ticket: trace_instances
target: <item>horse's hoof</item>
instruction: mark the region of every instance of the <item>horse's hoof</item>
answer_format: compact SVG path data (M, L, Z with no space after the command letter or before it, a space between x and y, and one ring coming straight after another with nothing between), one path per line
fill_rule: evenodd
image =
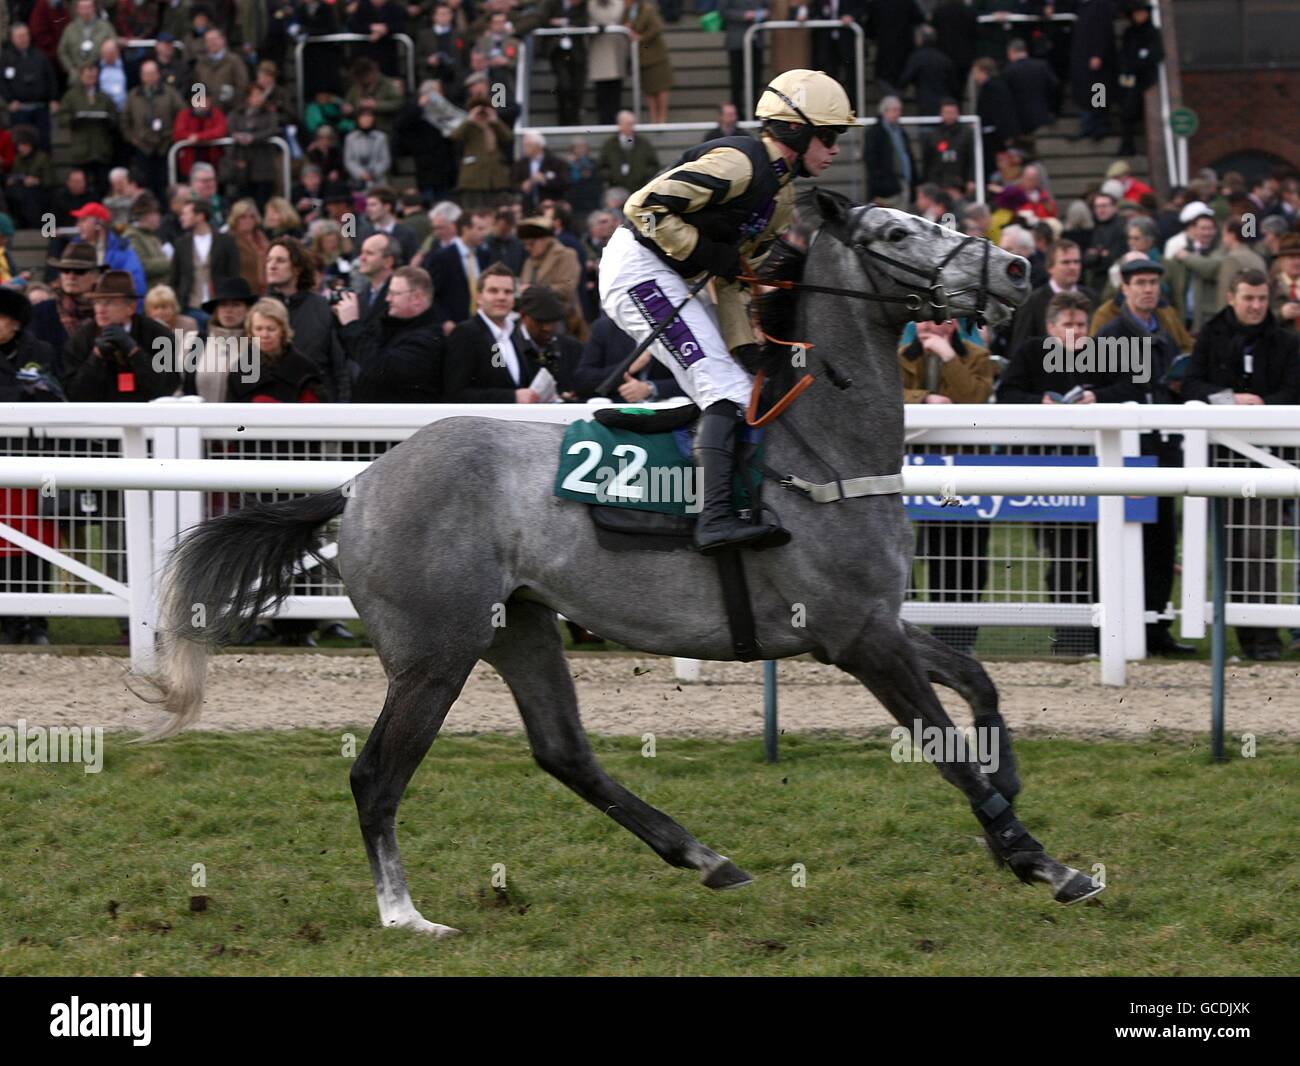
M385 927L405 930L422 933L439 939L462 935L461 930L451 927L431 922L417 915L403 919L389 922Z
M1067 905L1072 905L1096 896L1105 889L1105 884L1097 881L1093 878L1076 870L1063 886L1053 894L1055 900Z
M722 862L706 873L701 880L705 886L715 890L732 889L741 887L752 883L752 877L729 860L724 858Z

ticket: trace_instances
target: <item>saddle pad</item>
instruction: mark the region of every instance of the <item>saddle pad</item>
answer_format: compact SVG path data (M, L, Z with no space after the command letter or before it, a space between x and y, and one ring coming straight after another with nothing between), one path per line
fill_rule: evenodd
M576 421L566 429L553 491L555 496L577 502L683 516L698 514L701 501L699 474L693 463L684 458L674 432L644 433L608 427L594 421Z
M596 410L594 417L599 423L611 429L630 430L638 434L650 434L667 432L688 427L698 419L701 409L692 403L663 409L627 408L612 407Z

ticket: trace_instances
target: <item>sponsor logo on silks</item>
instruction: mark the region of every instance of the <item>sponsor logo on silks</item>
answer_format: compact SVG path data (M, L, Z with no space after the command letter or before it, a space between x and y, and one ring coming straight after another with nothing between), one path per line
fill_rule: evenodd
M673 304L664 294L656 281L650 280L629 288L629 295L647 322L654 327L666 318L673 316L658 338L659 342L663 345L682 367L688 369L706 356L702 347L682 318L673 314Z

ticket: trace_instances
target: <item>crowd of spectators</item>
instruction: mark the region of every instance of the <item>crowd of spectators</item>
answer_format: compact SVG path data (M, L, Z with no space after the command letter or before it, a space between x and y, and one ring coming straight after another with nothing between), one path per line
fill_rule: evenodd
M622 105L634 47L650 121L668 121L673 72L664 28L683 13L677 0L408 0L11 0L0 63L0 392L28 398L136 402L185 392L221 402L545 402L586 400L634 346L601 312L595 287L601 251L622 220L622 202L669 162ZM1079 137L1102 138L1119 117L1121 157L1136 154L1143 99L1164 53L1146 4L1064 0L1078 24L976 23L977 14L1042 14L1052 6L1035 0L938 0L927 17L915 0L815 0L791 7L792 18L841 23L811 31L812 62L853 89L854 23L875 43L873 75L885 92L864 143L867 197L986 237L1029 258L1036 290L1007 327L992 333L969 321L908 328L898 351L907 402L966 402L1300 402L1300 175L1204 172L1162 201L1119 158L1080 200L1058 203L1034 139L1071 98L1080 115ZM1161 355L1150 384L1043 372L1043 343L1103 335L1150 337ZM551 70L560 124L611 124L598 142L576 137L559 153L535 130L516 138L515 69L523 39L537 30L535 58ZM738 134L745 98L761 89L766 36L755 34L754 85L744 86L744 29L771 14L748 0L697 0L693 8L724 33L732 96L703 140ZM934 582L974 599L986 580L987 531L953 529L924 546L948 568ZM1160 520L1146 527L1148 609L1163 609L1172 584L1174 512L1162 503ZM73 239L53 238L46 271L16 272L3 246L18 228L44 228L49 219ZM681 394L670 371L645 357L626 373L616 397L637 402ZM291 61L298 38L346 31L366 40L309 47L299 115ZM1069 564L1048 574L1054 593L1090 601L1096 568ZM199 367L158 370L151 347L160 336L200 346ZM264 373L254 382L222 360L236 340L258 340ZM914 137L899 123L905 99L941 121ZM1242 630L1243 650L1266 659L1277 652L1277 634ZM988 202L974 201L974 135L983 138ZM414 40L418 89L407 93L399 33ZM1234 545L1242 559L1273 553L1276 533ZM1058 557L1092 559L1082 542L1043 545ZM1143 445L1162 462L1176 462L1176 447L1151 437ZM294 163L286 189L274 137L287 143ZM1243 518L1269 519L1265 504L1242 500ZM1149 632L1153 649L1172 648L1166 626ZM167 153L180 140L176 181L169 185ZM618 26L625 33L565 34L565 29ZM949 630L944 639L969 647L974 631ZM977 134L958 117L973 110L983 122ZM9 496L10 515L38 506ZM1247 562L1239 581L1259 584ZM55 153L55 124L68 132ZM19 377L31 365L40 385Z
M949 189L918 187L913 208L926 215L955 210L965 228L1029 259L1036 286L1008 324L993 331L969 321L908 328L898 349L907 402L1028 403L1051 405L1131 402L1173 404L1189 401L1239 405L1300 404L1300 174L1265 172L1248 181L1239 174L1205 171L1162 202L1118 160L1083 198L1066 206L1063 220L1047 188L1044 170L1016 148L1000 152L991 205L963 205ZM1300 518L1278 500L1229 501L1230 587L1245 602L1277 602L1279 575L1276 559L1283 530ZM931 557L929 583L940 599L978 600L987 578L987 526L935 523L922 534L924 552ZM1054 562L1044 577L1058 602L1096 602L1097 574L1094 528L1044 526L1039 533L1041 553ZM1163 612L1172 595L1177 555L1175 500L1160 498L1156 521L1143 525L1146 611ZM1276 629L1237 627L1241 652L1250 659L1278 659L1283 647ZM1150 360L1141 365L1104 365L1094 355L1074 361L1073 354L1097 339L1124 343L1111 349ZM1181 466L1181 439L1149 432L1140 447L1160 465ZM1192 650L1173 640L1166 621L1148 625L1148 649L1175 655ZM1057 632L1057 647L1072 652L1096 650L1096 629ZM975 629L948 627L940 635L958 647L973 647ZM1300 651L1300 630L1291 631L1292 650ZM1048 350L1071 356L1064 368Z

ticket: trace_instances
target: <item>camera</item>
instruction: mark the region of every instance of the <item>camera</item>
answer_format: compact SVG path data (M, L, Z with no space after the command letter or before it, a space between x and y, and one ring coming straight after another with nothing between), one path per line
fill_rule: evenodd
M340 278L334 278L329 283L329 289L327 295L328 302L332 306L337 305L342 299L344 294L349 291L346 279Z

